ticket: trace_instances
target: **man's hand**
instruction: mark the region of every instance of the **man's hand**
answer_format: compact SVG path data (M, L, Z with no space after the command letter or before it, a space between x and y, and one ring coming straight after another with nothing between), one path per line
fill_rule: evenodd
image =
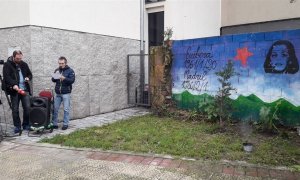
M66 78L63 76L61 76L60 79L62 81Z
M14 90L18 91L19 89L18 85L14 85L13 88Z

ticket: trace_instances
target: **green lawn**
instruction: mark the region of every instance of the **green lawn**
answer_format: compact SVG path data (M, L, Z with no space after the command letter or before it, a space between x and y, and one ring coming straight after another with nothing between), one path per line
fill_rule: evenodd
M148 153L165 154L181 157L200 158L204 159L217 160L223 159L232 160L242 160L252 163L274 165L279 165L292 166L299 165L300 157L300 151L299 144L294 142L293 139L286 140L276 136L270 137L266 137L259 135L251 135L252 139L257 139L254 152L250 154L243 152L242 145L243 141L239 135L233 131L225 133L220 133L218 125L198 122L184 121L176 120L169 118L161 118L151 115L136 117L131 119L100 127L95 127L83 130L79 130L67 135L57 135L53 138L49 139L43 139L42 142L57 144L76 147L98 148L106 150L118 150Z

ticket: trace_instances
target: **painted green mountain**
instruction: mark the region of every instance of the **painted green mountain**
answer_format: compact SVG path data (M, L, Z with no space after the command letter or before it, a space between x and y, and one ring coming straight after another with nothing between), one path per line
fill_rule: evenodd
M172 98L176 101L178 107L182 109L194 109L198 110L199 102L207 98L211 98L213 97L207 94L197 95L193 95L188 92L189 91L185 91L180 94L173 94Z
M280 119L284 124L289 126L293 126L300 123L300 106L297 107L292 104L286 100L282 98L270 103L267 103L263 101L255 95L252 94L248 96L244 96L240 95L236 100L232 100L233 106L234 111L232 113L233 117L237 119L246 120L259 120L259 112L262 107L267 107L271 109L271 112L274 112L276 105L280 102L278 106L278 114L277 114ZM213 97L207 94L197 95L193 95L187 91L185 91L180 94L173 94L173 99L177 104L178 107L184 109L194 109L198 110L199 102L204 99L213 98Z
M265 106L265 103L255 95L252 94L248 96L240 96L235 100L233 100L233 107L234 111L232 115L233 115L234 118L245 120L258 120L259 118L259 112L262 107Z

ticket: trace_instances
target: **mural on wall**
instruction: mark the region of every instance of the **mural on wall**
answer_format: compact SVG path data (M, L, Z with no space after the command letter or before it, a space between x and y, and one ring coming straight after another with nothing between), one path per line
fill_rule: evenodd
M178 107L186 109L197 109L199 105L199 101L205 97L215 95L219 87L219 83L215 73L224 67L228 60L232 60L236 71L238 75L232 78L231 83L238 90L232 93L231 97L234 108L233 117L242 120L258 120L261 107L265 106L274 109L278 101L282 101L278 109L278 116L285 125L295 125L300 124L300 74L299 70L300 48L300 30L291 30L289 31L282 31L232 35L195 39L174 41L172 49L174 57L172 68L173 87L172 88L173 98L177 103Z

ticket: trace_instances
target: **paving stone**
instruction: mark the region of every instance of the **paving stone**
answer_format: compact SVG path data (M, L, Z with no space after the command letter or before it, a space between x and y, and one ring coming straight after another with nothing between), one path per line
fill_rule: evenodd
M235 167L234 170L234 175L237 176L244 176L245 174L245 167L241 166L237 166L239 167Z
M179 168L184 169L189 169L189 167L190 167L188 162L182 161L179 166Z
M115 161L121 156L118 154L111 154L104 160L111 161Z
M130 163L139 164L146 158L142 156L133 156L133 158L129 161Z
M259 177L270 177L269 170L265 168L257 168L257 172Z
M181 160L172 160L172 161L168 167L171 168L179 168L180 164L181 164Z
M145 165L149 165L151 163L154 158L152 157L149 157L145 158L145 159L141 161L141 164Z
M207 180L205 179L220 180L235 180L239 177L229 175L227 174L211 174L213 175L206 177L201 178L203 179Z
M160 166L165 167L170 167L172 163L172 159L163 159L163 160L160 164Z
M13 148L15 148L21 145L17 144L8 142L3 141L5 142L1 142L0 145L0 152L3 152L9 150Z
M108 158L109 155L110 157L110 153L95 152L92 153L87 156L87 157L91 159L98 160L104 160Z
M272 178L281 178L282 176L283 171L279 170L272 169L270 170L269 171L271 179Z
M226 174L230 175L234 175L234 170L236 169L232 166L224 166L223 169L223 173Z
M242 176L237 176L236 180L261 180L261 178L256 177Z
M114 160L120 162L124 162L124 160L129 156L125 154L119 154L119 156Z
M258 176L257 169L258 168L252 167L247 167L245 168L245 172L246 174L244 175L248 176L257 177Z
M163 160L163 158L154 158L150 164L151 165L157 166L160 165L160 164Z
M273 170L275 169L271 170L270 171L271 178L281 180L298 180L300 179L299 177L297 178L294 172L292 172L288 170Z

